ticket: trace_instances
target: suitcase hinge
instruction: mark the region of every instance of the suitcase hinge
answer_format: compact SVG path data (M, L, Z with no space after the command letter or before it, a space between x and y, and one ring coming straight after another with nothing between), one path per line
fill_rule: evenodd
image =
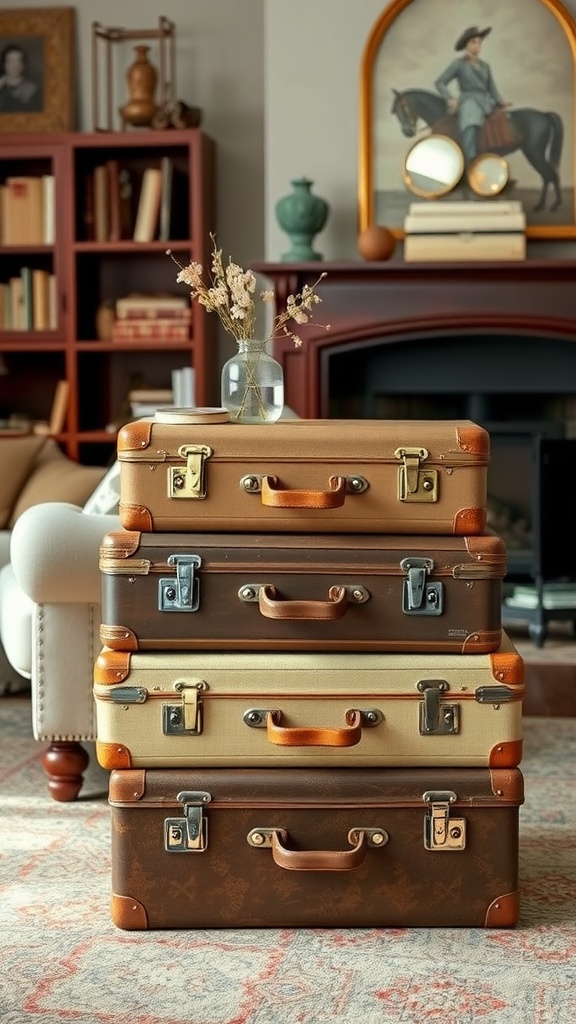
M424 848L431 851L455 851L464 850L466 845L466 822L464 818L451 818L449 812L450 804L454 803L457 798L455 793L451 791L426 791L423 795L424 802L428 804L428 812L424 819Z
M178 450L178 455L186 460L186 467L174 466L168 467L168 498L202 499L206 497L205 476L206 459L212 455L212 448L207 445L193 445L189 444L180 446Z
M199 607L199 578L195 574L195 570L201 567L201 558L197 555L187 555L171 554L167 560L169 565L177 570L175 577L165 577L159 579L158 590L158 610L162 612L196 612Z
M400 447L394 453L396 458L402 460L398 473L398 500L406 502L426 502L430 503L438 501L438 470L422 469L420 463L429 456L428 450L424 448Z
M164 844L166 852L204 852L207 848L207 820L204 814L203 806L211 801L211 796L208 792L197 791L183 791L177 794L177 800L183 804L184 818L166 818L164 822Z
M493 704L496 708L502 703L512 701L516 695L514 691L510 687L495 685L497 686L488 686L478 687L475 691L475 700L481 703Z
M443 613L443 584L438 582L426 582L426 577L434 567L433 559L410 556L401 560L400 569L408 575L403 584L402 609L406 614L436 616Z
M440 735L457 734L459 730L459 704L446 704L441 702L441 694L449 688L445 680L426 679L418 681L417 686L418 690L423 693L424 699L420 704L419 729L421 735Z
M169 736L192 735L198 735L202 733L202 702L200 698L200 693L208 689L207 683L202 680L177 680L174 684L175 689L181 691L182 697L181 704L163 704L163 734Z

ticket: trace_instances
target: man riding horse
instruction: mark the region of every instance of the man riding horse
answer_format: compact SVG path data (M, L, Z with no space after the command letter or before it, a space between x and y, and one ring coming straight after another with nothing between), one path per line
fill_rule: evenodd
M461 56L455 59L435 81L436 88L446 102L448 113L456 115L461 144L467 163L471 162L482 149L505 147L512 140L504 109L512 105L503 100L494 81L489 64L479 58L483 40L491 32L491 26L481 30L474 25L464 31L455 44L455 51L463 51ZM490 122L492 129L491 144L482 143L480 133L491 114ZM458 83L460 97L454 98L449 87L454 80Z

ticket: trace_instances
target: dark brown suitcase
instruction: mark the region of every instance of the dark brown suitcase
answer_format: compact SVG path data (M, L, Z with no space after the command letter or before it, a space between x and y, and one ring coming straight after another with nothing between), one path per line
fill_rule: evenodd
M519 807L523 800L523 778L519 769L278 769L208 769L200 771L130 769L111 773L109 794L112 826L112 920L119 928L130 929L305 927L514 927L519 915L518 856Z
M117 448L120 467L120 522L124 528L149 532L182 532L197 531L273 533L386 533L470 535L485 531L487 510L487 476L491 443L487 430L469 420L282 420L268 425L210 422L210 411L199 411L198 422L163 420L172 413L159 411L156 418L144 418L125 425L119 432Z
M352 535L153 534L116 530L104 538L99 556L103 582L101 640L109 648L129 651L158 649L392 651L485 653L497 650L502 640L501 618L502 582L506 569L505 542L493 533L468 537Z

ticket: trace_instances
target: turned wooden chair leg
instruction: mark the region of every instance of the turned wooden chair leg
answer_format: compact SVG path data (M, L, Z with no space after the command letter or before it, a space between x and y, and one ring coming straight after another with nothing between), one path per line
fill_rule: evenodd
M41 763L48 777L48 787L51 795L56 801L67 802L76 800L83 785L83 773L89 764L89 755L83 746L77 741L53 741L41 757Z

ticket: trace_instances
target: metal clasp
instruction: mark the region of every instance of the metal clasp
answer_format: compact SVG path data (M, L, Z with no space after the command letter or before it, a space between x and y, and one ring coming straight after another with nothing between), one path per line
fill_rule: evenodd
M207 445L186 444L179 447L178 455L186 460L186 467L168 466L168 497L173 498L202 499L206 497L205 473L206 459L212 455L212 448Z
M183 818L166 818L164 822L164 847L167 852L204 852L207 848L208 843L207 828L207 820L203 811L203 806L212 800L210 793L199 791L183 791L177 794L177 800L183 803Z
M450 852L464 850L466 845L466 822L464 818L450 818L449 806L457 800L457 794L451 791L426 791L423 795L423 800L428 806L428 812L424 819L424 848L431 851L445 851Z
M175 577L160 578L158 584L158 609L162 612L194 612L198 610L200 596L199 579L194 572L201 567L201 557L193 554L188 555L172 554L167 559L169 566L175 567L176 573Z
M201 734L203 725L202 716L202 702L199 695L208 688L208 684L203 680L175 680L174 689L181 692L182 698L180 703L163 704L162 710L163 728L163 734L168 736L195 735Z
M400 565L401 570L407 574L407 579L403 582L402 609L404 613L415 615L437 616L443 613L443 584L438 582L427 582L426 578L435 566L432 558L425 558L409 556L401 560Z
M420 463L429 457L428 449L417 447L402 447L397 449L394 454L396 458L403 461L398 471L397 492L398 500L406 502L424 502L430 503L438 501L438 470L422 469Z
M418 681L417 686L418 690L423 693L424 699L420 704L419 729L421 735L440 735L457 734L459 730L459 704L446 704L441 702L441 694L450 688L445 680L426 679Z

